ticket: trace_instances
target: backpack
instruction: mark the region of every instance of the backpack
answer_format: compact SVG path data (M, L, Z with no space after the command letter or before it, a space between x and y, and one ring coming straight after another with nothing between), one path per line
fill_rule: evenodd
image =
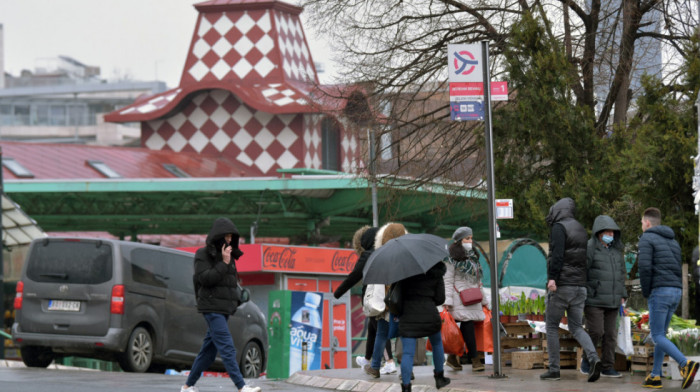
M372 317L377 316L381 314L385 311L386 306L384 301L385 295L385 286L381 284L369 284L366 289L364 298L363 299L363 312L365 316Z

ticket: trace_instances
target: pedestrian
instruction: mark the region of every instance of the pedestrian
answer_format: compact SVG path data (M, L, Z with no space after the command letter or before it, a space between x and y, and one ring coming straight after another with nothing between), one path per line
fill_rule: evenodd
M352 271L334 292L334 297L338 299L355 285L362 280L363 269L374 248L375 237L378 230L378 227L363 226L354 233L353 240L353 247L359 257ZM365 346L365 355L356 357L356 363L361 368L370 363L374 348L377 326L377 319L370 316L367 320L368 324L366 345ZM393 358L390 340L387 340L385 347L388 359L387 358L385 365L380 368L380 374L390 374L396 372L396 368ZM366 285L362 284L362 298L364 299L366 289Z
M370 363L364 365L363 370L368 374L374 378L379 378L381 373L380 369L383 351L386 345L390 343L389 329L390 325L390 317L393 317L387 310L375 318L376 322L376 331L374 345ZM408 233L403 225L398 223L387 223L378 230L374 239L374 248L377 249L390 240L399 237ZM395 369L395 365L392 364Z
M694 310L694 314L695 320L700 321L700 253L697 245L693 250L691 256L691 267L693 267L693 274L692 274L694 285L695 303Z
M471 305L463 305L460 298L460 291L472 288L482 288L481 278L482 274L478 255L473 248L473 230L469 227L460 227L452 235L453 242L449 248L449 257L446 263L446 272L444 276L445 296L445 306L455 320L460 322L460 330L466 344L468 357L472 365L472 372L479 372L485 369L478 355L475 334L475 322L484 320L485 316L482 306L488 304L487 296L483 297L482 301ZM449 367L456 371L462 370L460 359L456 354L449 354L445 363Z
M246 385L238 365L234 343L228 327L228 318L235 313L241 301L235 260L239 259L244 254L239 248L239 234L233 222L226 218L218 218L214 222L206 240L206 246L198 249L194 257L195 270L193 278L198 310L204 316L208 329L199 353L195 359L185 385L181 387L181 392L197 392L196 382L215 360L218 353L222 360L226 370L239 392L259 392L261 388Z
M671 228L661 224L661 213L659 209L651 207L644 211L641 221L643 233L638 242L638 264L641 288L643 296L648 299L650 333L654 344L654 357L652 370L641 385L644 387L662 389L661 374L663 360L666 354L672 357L679 365L683 390L691 385L698 370L698 363L687 359L673 343L667 339L666 334L672 317L681 299L682 289L681 249Z
M584 305L586 300L586 291L587 268L586 256L588 236L586 230L575 218L575 202L569 197L558 200L550 209L545 221L551 228L549 240L549 249L547 264L546 324L547 346L549 365L548 371L540 375L541 380L560 380L560 357L559 324L566 310L569 330L582 348L590 364L588 382L594 382L600 377L601 363L590 337L582 327Z
M401 361L401 370L402 392L406 391L410 392L412 387L411 380L415 352L418 338L427 337L431 344L433 353L434 376L437 390L449 384L451 379L444 377L444 352L441 333L442 321L437 307L443 305L445 301L445 288L444 277L447 265L443 262L438 262L425 273L409 277L398 282L402 294L403 312L399 319L398 333L401 340L403 351Z
M592 342L596 346L602 339L601 377L621 377L621 374L614 369L617 334L617 319L620 307L624 305L628 295L625 287L626 269L623 254L624 247L621 241L621 230L611 217L606 215L599 215L594 221L591 237L588 241L587 250L587 294L585 310L585 324ZM584 354L580 369L583 374L590 374L590 364Z

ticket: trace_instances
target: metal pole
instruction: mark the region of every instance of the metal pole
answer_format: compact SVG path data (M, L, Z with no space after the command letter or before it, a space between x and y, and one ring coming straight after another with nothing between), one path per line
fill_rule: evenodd
M377 191L376 176L376 155L375 136L374 131L371 127L368 131L369 145L369 159L370 157L369 167L371 186L372 217L372 227L379 227L378 220Z
M497 245L497 238L495 208L495 191L493 147L493 134L491 120L491 106L490 91L489 48L488 41L482 41L483 78L484 102L485 137L486 145L488 200L489 243L491 266L491 289L492 319L491 319L493 338L493 365L494 373L492 377L503 377L501 362L501 349L499 327L499 301Z

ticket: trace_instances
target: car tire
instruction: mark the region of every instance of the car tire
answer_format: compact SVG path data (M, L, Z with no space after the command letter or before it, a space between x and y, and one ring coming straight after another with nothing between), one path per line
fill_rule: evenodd
M20 352L23 363L28 367L38 367L45 368L49 366L53 361L55 357L54 353L50 349L46 347L34 346L25 346L20 348Z
M253 341L249 341L245 346L241 358L240 368L243 378L258 378L263 369L264 360L262 351L259 344Z
M153 339L148 331L142 327L137 327L132 332L128 340L126 348L124 352L118 355L118 361L123 371L142 373L147 371L151 365L153 354Z

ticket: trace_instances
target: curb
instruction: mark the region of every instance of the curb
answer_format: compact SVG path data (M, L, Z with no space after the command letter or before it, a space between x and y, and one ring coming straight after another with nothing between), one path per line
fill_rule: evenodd
M297 372L285 380L288 383L296 385L340 391L365 392L401 392L401 385L398 383L382 382L372 382L364 380L344 379L302 374ZM439 392L434 386L418 384L412 384L412 392ZM438 390L441 392L479 392L479 390L458 388L449 388L449 386Z

